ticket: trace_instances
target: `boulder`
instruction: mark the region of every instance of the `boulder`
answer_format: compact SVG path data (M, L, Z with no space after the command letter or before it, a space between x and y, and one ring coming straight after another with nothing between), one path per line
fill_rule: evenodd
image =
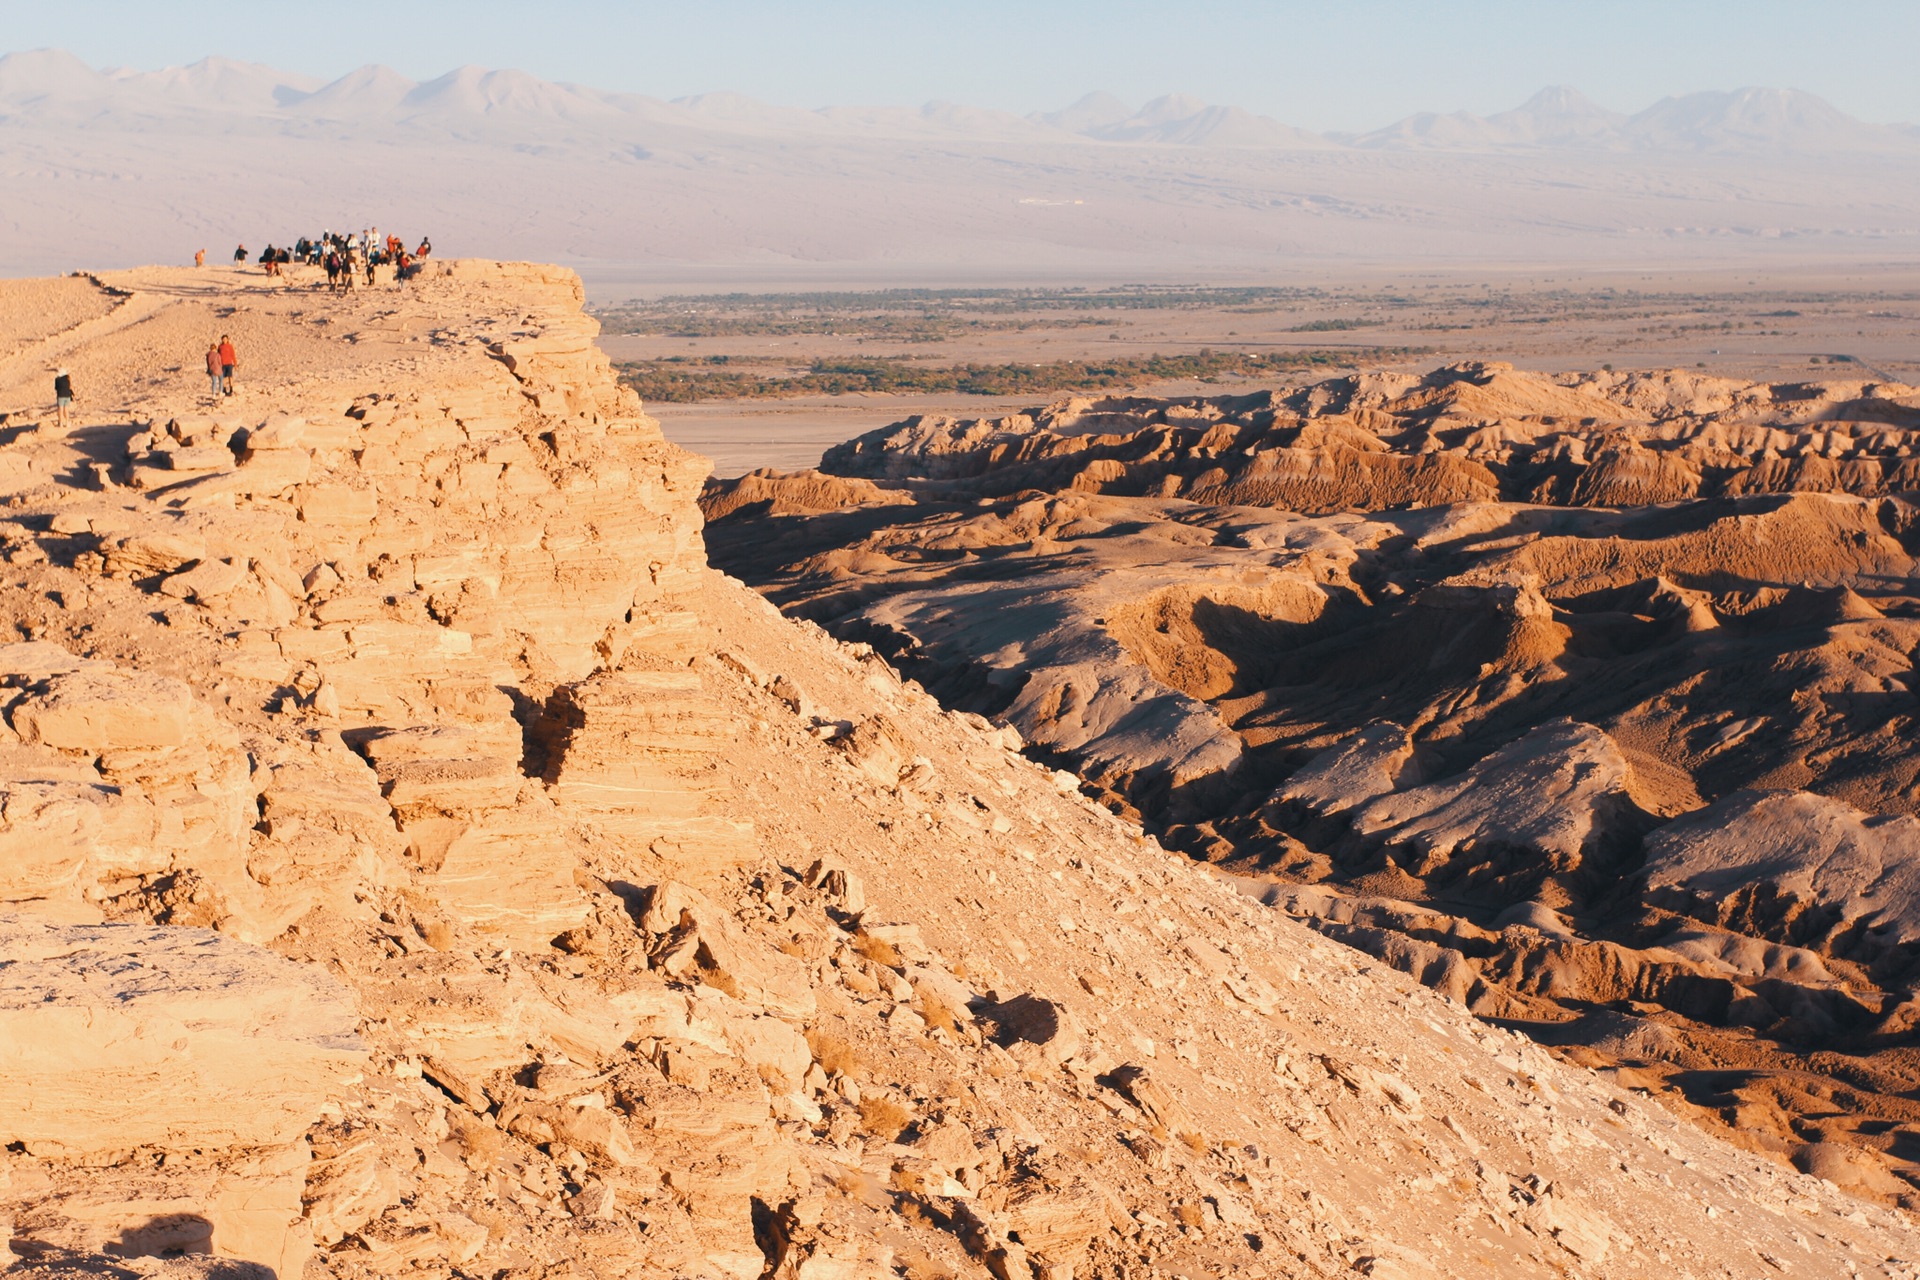
M104 664L91 665L51 678L15 705L9 718L23 741L69 751L96 753L124 749L170 748L184 746L195 723L195 701L188 685L174 679L140 671L120 671Z

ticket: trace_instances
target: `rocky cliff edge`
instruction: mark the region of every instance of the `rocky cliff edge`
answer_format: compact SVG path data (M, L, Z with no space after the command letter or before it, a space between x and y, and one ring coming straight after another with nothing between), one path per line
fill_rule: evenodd
M615 384L564 270L452 261L408 288L341 297L225 272L150 271L0 286L62 320L7 329L0 399L28 404L48 362L69 365L84 396L70 431L17 411L0 424L0 709L0 1240L20 1276L460 1276L993 1277L1914 1274L1909 1219L1719 1143L1295 923L1155 845L1022 754L1012 731L943 709L868 651L791 621L705 564L695 501L703 474ZM222 330L244 351L241 395L198 404L195 353Z

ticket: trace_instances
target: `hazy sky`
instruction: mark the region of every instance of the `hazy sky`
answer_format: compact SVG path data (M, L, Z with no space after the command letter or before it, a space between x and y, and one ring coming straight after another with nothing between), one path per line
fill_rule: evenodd
M1098 88L1136 103L1169 91L1237 104L1312 129L1370 129L1417 110L1499 111L1549 84L1570 84L1609 108L1634 111L1670 93L1760 85L1808 89L1869 122L1920 122L1920 80L1911 63L1920 41L1920 0L1140 0L672 0L314 0L220 5L151 0L0 0L0 51L62 46L91 63L151 69L216 53L328 78L374 61L424 80L466 62L665 98L726 88L787 105L912 104L938 99L1023 112L1057 107Z

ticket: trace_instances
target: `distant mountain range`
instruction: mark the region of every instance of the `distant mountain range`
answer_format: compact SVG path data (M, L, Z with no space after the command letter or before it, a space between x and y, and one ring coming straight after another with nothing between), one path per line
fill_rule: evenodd
M1364 134L1317 134L1232 106L1172 94L1139 106L1097 93L1056 111L1024 116L953 103L793 109L726 92L666 101L467 66L423 83L372 65L327 83L221 57L156 72L100 71L61 51L0 56L0 275L187 259L196 248L277 243L327 227L378 225L431 236L442 252L567 262L602 284L732 286L772 284L1294 279L1305 266L1337 272L1430 265L1659 267L1920 261L1920 130L1863 123L1802 92L1768 89L1680 95L1629 116L1600 108L1570 89L1551 89L1497 115L1421 114Z
M420 83L383 66L369 65L329 82L217 57L159 71L96 70L63 50L41 50L0 56L0 122L45 125L106 124L136 130L217 120L224 131L303 131L318 126L398 126L466 135L563 133L643 140L650 133L668 141L691 134L809 138L941 137L988 142L1086 142L1208 148L1510 152L1558 150L1744 155L1920 152L1920 127L1872 125L1853 119L1814 95L1790 89L1752 88L1671 96L1631 116L1601 108L1571 88L1546 88L1522 105L1493 115L1420 113L1372 132L1318 134L1231 106L1182 95L1162 96L1137 109L1106 93L1090 94L1060 111L1023 116L941 102L919 108L837 107L807 110L768 105L736 93L713 93L669 101L546 81L522 72L464 67Z

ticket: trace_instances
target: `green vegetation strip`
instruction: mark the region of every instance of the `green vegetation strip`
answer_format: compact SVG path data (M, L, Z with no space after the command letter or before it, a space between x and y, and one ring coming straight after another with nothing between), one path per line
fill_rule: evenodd
M867 393L900 395L957 394L1003 397L1114 389L1159 382L1194 380L1212 382L1228 377L1270 379L1296 370L1345 368L1400 363L1431 353L1425 348L1371 347L1260 353L1201 351L1194 353L1083 361L932 366L900 359L818 360L807 366L767 368L776 361L746 357L681 357L617 364L622 380L646 401L676 403L728 399L755 399Z
M679 295L592 309L606 333L688 338L828 334L921 342L939 341L970 333L1109 325L1118 312L1221 308L1234 311L1272 311L1321 297L1320 291L1295 288L1188 288L1139 285L1100 289L924 289L766 294Z

